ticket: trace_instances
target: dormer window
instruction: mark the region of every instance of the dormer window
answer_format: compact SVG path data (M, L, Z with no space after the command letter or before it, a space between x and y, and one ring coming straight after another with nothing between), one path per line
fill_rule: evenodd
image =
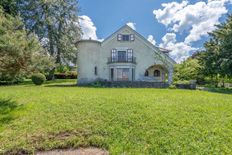
M119 41L134 41L135 39L134 35L132 34L118 34L117 39Z

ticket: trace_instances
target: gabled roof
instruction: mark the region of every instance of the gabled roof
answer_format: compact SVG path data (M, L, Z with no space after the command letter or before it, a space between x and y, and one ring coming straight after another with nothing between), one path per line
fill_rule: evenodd
M171 51L166 49L160 48L154 45L145 38L140 34L129 26L127 25L125 25L123 26L115 32L105 39L102 43L103 44L107 43L110 40L122 30L127 28L133 32L135 34L147 45L159 54L159 55L164 57L169 60L172 64L176 64L176 63L172 58L167 55L167 53L171 52Z

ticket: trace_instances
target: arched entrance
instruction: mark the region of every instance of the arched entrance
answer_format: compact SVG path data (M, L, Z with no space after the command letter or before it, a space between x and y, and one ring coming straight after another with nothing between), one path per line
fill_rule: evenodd
M156 82L166 82L168 78L168 70L166 69L167 68L161 65L154 65L152 66L151 66L145 70L144 75L144 79L145 81Z

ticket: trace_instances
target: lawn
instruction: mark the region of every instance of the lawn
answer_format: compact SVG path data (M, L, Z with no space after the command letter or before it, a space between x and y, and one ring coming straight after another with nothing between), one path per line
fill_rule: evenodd
M73 148L93 146L103 148L107 150L112 154L124 154L128 155L145 154L232 154L232 95L224 93L214 93L203 91L159 89L113 88L102 88L66 87L61 83L55 84L49 83L42 86L35 86L29 83L25 85L0 87L0 153L6 154L15 153L32 153L37 150L51 150L57 148ZM69 80L69 85L73 82Z

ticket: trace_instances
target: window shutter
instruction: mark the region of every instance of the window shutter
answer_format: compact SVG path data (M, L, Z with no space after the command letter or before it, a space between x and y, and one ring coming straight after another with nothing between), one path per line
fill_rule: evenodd
M130 37L130 41L134 41L135 39L135 38L134 34L131 34Z
M120 34L117 35L117 40L120 41L122 41L122 35Z
M127 52L127 60L130 62L134 61L133 60L133 49L128 49Z
M116 53L117 55L117 50L116 49L112 49L111 54L111 58L112 62L113 62L117 61L117 57Z

